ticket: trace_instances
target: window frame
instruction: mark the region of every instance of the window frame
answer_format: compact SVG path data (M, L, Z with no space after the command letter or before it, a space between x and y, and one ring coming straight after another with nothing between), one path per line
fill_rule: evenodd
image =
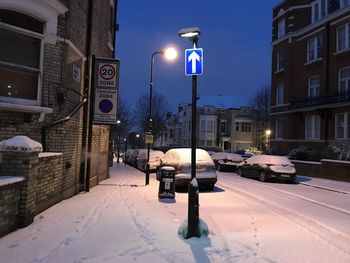
M346 24L341 25L337 27L336 32L336 52L340 52L342 51L349 50L350 48L350 23L346 23ZM340 45L340 40L339 42L340 33L339 33L341 28L344 28L344 47L341 48Z
M323 41L323 40L322 36L318 36L308 40L307 45L307 63L308 63L322 59ZM311 56L312 53L312 58Z
M275 100L276 105L283 105L284 103L284 83L278 83L276 86L276 102Z
M346 92L350 92L350 66L348 67L346 67L339 69L338 74L338 92L341 93ZM341 72L345 70L349 70L349 77L348 75L345 79L341 79ZM341 91L341 82L344 81L345 81L346 90L345 91Z
M321 120L320 115L310 115L305 117L305 139L308 140L318 140L320 139L321 127Z
M350 138L350 113L348 112L342 112L344 113L339 113L335 115L335 139L338 140L349 140ZM343 125L342 126L338 126L338 117L341 115L343 115L344 119ZM343 136L341 137L339 137L338 130L338 128L342 128Z
M284 119L283 119L279 118L281 119L276 119L275 127L276 129L275 135L275 139L282 139L284 138L283 134L284 136ZM279 128L279 124L281 125Z
M319 97L320 89L320 76L318 75L314 75L310 77L309 76L308 83L308 97L311 98ZM313 79L318 79L318 83L316 85L311 83ZM316 90L316 94L313 95L311 91L312 90Z
M277 51L276 54L276 70L277 72L285 70L285 67L286 55L284 51Z
M285 36L286 34L286 20L287 19L284 18L280 19L277 23L277 38L281 38Z
M37 95L36 100L20 98L12 97L6 97L0 96L1 101L4 102L16 104L20 105L37 106L41 106L42 90L42 76L44 56L44 34L42 34L9 24L0 21L0 28L22 35L40 40L40 49L39 68L34 68L14 63L9 63L4 61L0 61L0 64L6 68L11 67L37 73L38 80L36 85L37 89Z

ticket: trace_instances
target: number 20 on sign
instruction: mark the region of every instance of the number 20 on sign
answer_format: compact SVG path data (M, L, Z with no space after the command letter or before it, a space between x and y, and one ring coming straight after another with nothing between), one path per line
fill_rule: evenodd
M116 66L115 64L101 63L99 64L98 79L98 86L103 87L115 87L116 81Z

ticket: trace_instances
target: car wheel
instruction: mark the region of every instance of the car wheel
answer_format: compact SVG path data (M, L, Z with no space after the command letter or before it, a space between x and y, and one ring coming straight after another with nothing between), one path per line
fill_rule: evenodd
M261 182L265 182L267 178L266 177L266 172L265 171L261 171L259 175L259 179Z
M238 176L239 174L242 178L243 177L242 173L242 169L240 168L238 168L237 170Z

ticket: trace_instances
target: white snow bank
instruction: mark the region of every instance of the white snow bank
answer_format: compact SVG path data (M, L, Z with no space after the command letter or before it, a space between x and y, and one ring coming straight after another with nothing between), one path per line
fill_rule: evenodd
M4 151L33 152L40 152L44 149L43 148L41 144L31 139L26 136L16 136L12 138L7 140L5 140L0 142L0 151Z

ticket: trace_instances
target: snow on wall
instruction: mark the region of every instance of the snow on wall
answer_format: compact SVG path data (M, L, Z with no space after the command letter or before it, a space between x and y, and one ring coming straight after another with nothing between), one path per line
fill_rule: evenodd
M41 144L31 139L26 136L16 136L10 139L1 141L0 144L0 151L9 151L28 152L42 152L43 148Z

